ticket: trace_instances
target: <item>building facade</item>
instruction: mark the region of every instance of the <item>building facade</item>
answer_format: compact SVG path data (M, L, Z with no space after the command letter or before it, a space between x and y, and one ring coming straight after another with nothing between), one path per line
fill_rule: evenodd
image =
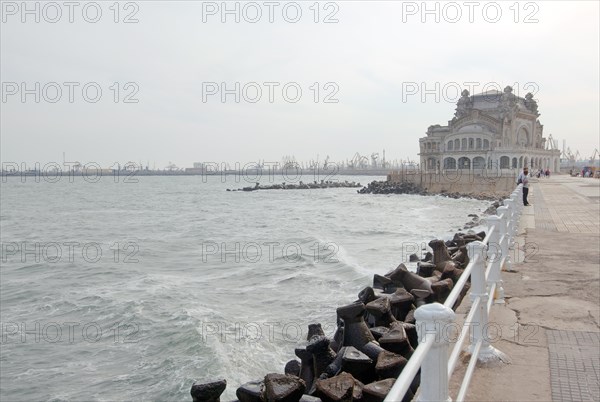
M511 173L526 166L532 170L549 168L552 172L558 172L560 165L560 151L547 146L543 133L543 126L539 120L538 105L530 92L523 98L514 95L511 87L507 86L503 92L491 91L471 96L467 90L463 91L461 97L458 101L454 117L449 121L447 126L433 125L429 127L425 137L420 138L420 162L422 170L433 172L452 170L465 170L477 171L488 169L506 171Z

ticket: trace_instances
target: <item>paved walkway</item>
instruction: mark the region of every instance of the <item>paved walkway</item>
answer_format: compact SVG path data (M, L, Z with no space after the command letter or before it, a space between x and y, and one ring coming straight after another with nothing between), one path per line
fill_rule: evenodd
M564 174L531 183L529 200L533 207L525 207L520 224L521 231L513 257L515 273L503 272L506 305L492 307L490 322L498 331L491 340L494 347L506 353L512 360L511 364L497 364L478 368L475 372L467 398L471 401L600 401L600 180L589 178L571 178ZM459 377L464 370L464 366L454 374Z

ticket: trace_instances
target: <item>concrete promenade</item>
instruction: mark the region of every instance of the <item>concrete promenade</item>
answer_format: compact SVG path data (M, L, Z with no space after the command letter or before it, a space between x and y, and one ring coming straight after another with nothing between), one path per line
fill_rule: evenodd
M531 180L529 198L532 207L525 207L520 224L520 232L512 255L514 272L503 272L506 305L493 305L490 317L490 339L494 347L507 354L511 360L510 364L498 363L476 368L466 400L473 401L600 401L600 180L589 178L574 178L564 175L557 175L547 179ZM457 368L451 382L452 395L456 396L457 378L462 378L466 363Z

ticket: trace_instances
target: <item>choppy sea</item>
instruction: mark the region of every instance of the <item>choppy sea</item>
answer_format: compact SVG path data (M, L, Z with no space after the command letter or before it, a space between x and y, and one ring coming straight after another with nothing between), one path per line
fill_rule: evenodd
M254 185L237 176L211 177L137 177L135 182L109 177L91 183L80 177L55 181L12 178L2 179L0 212L2 255L0 274L0 318L1 324L0 389L1 401L50 401L191 400L189 389L196 379L223 377L229 382L222 400L235 399L235 389L244 382L259 379L269 372L282 372L286 362L294 357L294 347L306 339L307 325L319 321L329 334L334 331L336 307L355 301L358 291L371 283L373 273L386 273L434 238L449 238L470 219L467 214L483 212L490 202L419 195L360 195L354 188L229 192L225 189ZM335 178L363 183L382 178L360 176Z

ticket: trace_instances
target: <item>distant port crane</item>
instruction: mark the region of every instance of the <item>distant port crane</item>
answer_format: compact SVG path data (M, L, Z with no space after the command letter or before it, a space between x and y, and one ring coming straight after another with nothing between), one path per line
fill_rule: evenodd
M363 169L367 167L368 165L368 161L367 157L361 155L357 152L356 152L352 159L348 162L348 167L352 169L356 169L358 168Z

